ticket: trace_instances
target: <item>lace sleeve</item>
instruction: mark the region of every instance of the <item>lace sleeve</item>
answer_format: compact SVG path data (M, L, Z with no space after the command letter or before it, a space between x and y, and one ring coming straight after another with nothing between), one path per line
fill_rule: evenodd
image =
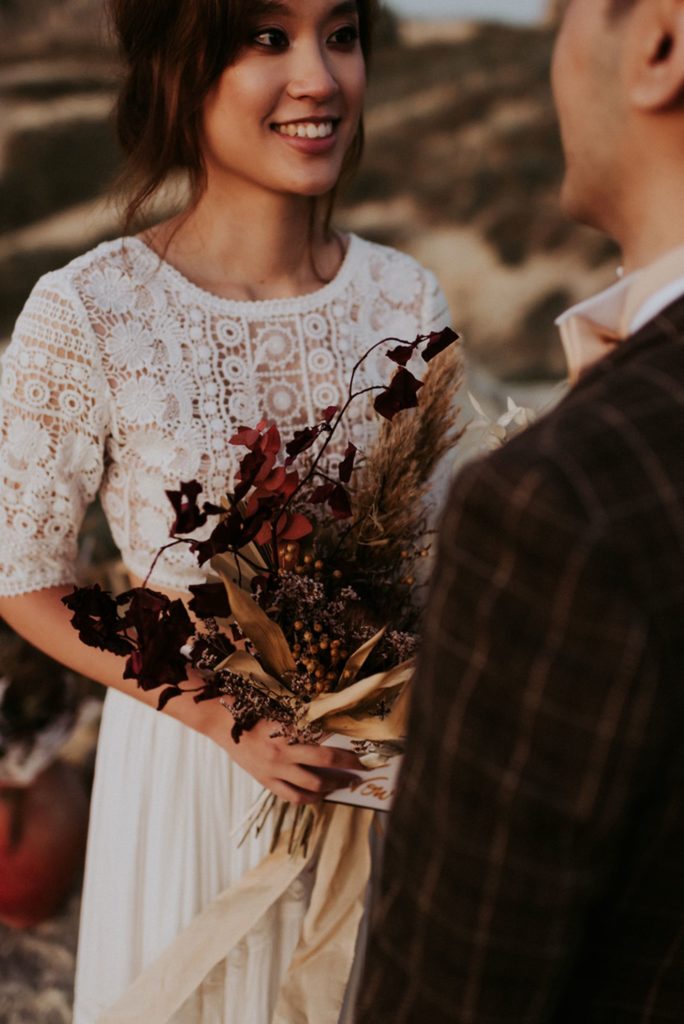
M430 271L425 271L425 286L422 315L422 322L421 331L425 333L440 330L448 326L452 327L451 314L446 297L434 274Z
M39 280L20 317L3 360L2 385L0 391L0 513L4 527L0 533L0 595L11 596L74 582L78 533L87 507L97 493L102 476L107 417L106 387L95 339L78 300L67 283L54 274Z

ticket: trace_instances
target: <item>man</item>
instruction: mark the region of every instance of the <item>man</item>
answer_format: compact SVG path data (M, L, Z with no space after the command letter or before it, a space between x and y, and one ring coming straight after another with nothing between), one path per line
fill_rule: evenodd
M684 255L684 0L571 0L566 4L554 60L553 80L567 161L562 201L570 214L608 232L622 247L626 277L607 292L561 319L575 387L555 411L494 455L470 466L457 480L443 520L400 794L390 823L383 882L377 901L357 1024L661 1024L684 1021Z

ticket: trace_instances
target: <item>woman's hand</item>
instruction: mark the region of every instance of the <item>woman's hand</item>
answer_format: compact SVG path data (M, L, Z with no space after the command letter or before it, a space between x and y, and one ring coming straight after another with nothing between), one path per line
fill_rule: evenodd
M282 799L294 804L311 804L319 802L328 794L350 783L364 768L357 756L351 751L311 744L290 744L281 736L273 736L281 730L278 723L262 720L251 730L242 734L239 743L235 743L230 736L232 720L225 708L213 701L203 705L207 712L207 722L204 732L228 752L231 758L265 787Z
M238 745L229 739L231 758L274 794L291 803L298 804L316 803L335 790L348 785L358 772L365 771L357 756L350 751L310 744L290 744L282 737L273 737L274 733L279 731L279 724L262 719L251 731L242 734Z

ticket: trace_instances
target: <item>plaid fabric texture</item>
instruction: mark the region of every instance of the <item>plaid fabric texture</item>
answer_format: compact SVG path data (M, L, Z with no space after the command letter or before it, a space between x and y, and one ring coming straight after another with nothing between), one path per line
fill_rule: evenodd
M357 1012L357 1024L664 1024L684 1021L684 411L684 302L679 301L589 372L555 411L501 451L468 467L456 482L443 521L413 702L412 729L386 848L383 881L375 903L367 965Z

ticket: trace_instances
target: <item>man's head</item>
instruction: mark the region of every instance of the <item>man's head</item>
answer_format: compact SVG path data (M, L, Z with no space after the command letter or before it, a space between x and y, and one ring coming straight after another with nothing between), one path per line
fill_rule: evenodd
M607 232L624 247L631 244L630 235L643 228L643 218L653 215L674 197L675 183L681 210L681 186L684 169L684 0L566 0L554 57L553 83L566 159L566 171L562 199L568 214Z

